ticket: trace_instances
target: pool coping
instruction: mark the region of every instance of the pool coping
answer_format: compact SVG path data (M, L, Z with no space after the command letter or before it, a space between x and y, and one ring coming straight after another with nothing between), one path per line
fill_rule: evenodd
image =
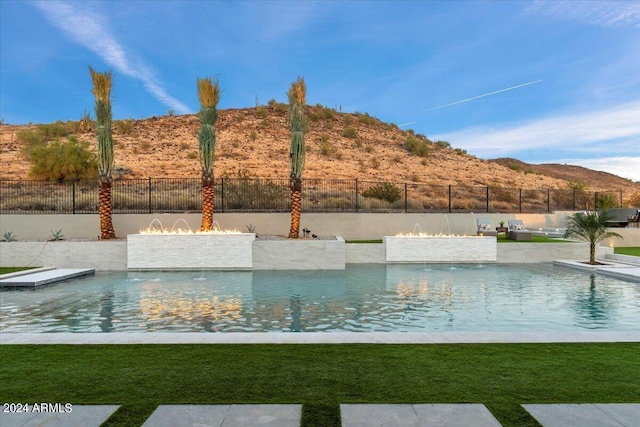
M640 343L640 331L595 331L563 332L541 331L539 332L372 332L274 332L177 333L148 332L130 333L73 333L69 332L53 333L0 333L0 345L48 344L92 345L115 344L497 344L522 343Z

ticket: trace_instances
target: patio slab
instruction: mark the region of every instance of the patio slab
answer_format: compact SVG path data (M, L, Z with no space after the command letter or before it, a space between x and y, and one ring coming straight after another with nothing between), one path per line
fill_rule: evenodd
M0 412L0 426L5 427L98 427L108 419L119 407L119 405L72 405L69 412L33 412L33 409L29 409L29 412L13 413Z
M469 426L480 427L500 427L501 425L483 404L340 404L342 427L369 427L374 426L397 427L465 427Z
M234 405L160 405L144 423L142 427L249 427L253 426L294 427L300 427L302 405L296 404L266 404L260 405L242 404Z
M587 427L628 427L637 426L640 419L640 403L626 404L526 404L522 405L537 421L545 427L572 427L576 426Z

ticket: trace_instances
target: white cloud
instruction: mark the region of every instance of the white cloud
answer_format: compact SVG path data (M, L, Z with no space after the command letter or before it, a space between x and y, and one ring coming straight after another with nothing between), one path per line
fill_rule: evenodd
M146 89L161 102L180 114L191 113L190 109L184 104L167 93L162 84L148 67L137 63L133 64L133 60L110 31L106 18L99 14L86 10L82 10L60 1L39 1L33 3L43 14L49 22L63 31L75 42L92 51L121 73L141 81ZM75 3L74 6L87 4L85 3Z
M519 124L512 123L503 125L476 127L438 135L433 135L433 139L447 140L454 146L463 148L478 156L498 157L521 151L530 150L549 149L599 153L603 155L620 154L634 150L640 140L640 101L625 104L612 108L576 114L559 115Z
M640 28L640 3L633 1L578 1L572 0L568 1L564 0L536 0L527 10L542 13L546 15L559 17L563 19L575 21L585 24L606 27L615 27Z

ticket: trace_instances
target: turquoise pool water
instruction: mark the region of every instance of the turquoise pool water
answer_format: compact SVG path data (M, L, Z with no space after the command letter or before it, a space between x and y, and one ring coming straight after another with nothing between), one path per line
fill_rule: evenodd
M0 291L0 332L242 332L399 331L422 332L465 331L501 332L518 331L575 331L586 330L635 331L640 327L640 284L578 272L549 265L349 265L345 271L175 272L135 272L103 273L35 290Z

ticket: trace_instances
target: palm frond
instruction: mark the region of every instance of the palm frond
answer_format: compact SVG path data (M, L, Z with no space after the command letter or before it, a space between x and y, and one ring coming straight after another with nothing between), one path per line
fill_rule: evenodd
M89 67L93 85L92 88L92 93L97 101L101 101L106 103L110 103L110 94L112 86L112 72L110 71L100 73L95 71L92 67Z
M220 92L218 79L213 80L209 77L204 78L197 78L197 88L198 96L202 109L217 108L220 96Z

